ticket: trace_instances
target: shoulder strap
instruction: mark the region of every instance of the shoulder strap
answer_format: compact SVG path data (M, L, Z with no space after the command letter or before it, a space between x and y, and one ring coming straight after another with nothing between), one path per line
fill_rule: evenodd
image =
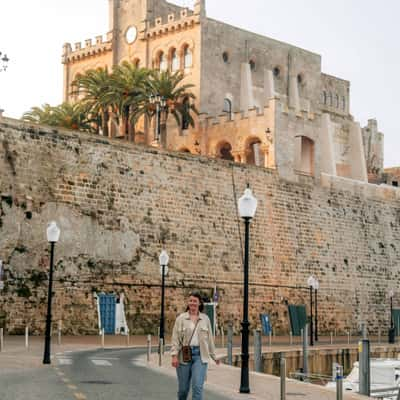
M195 327L190 338L189 343L188 341L188 346L190 346L191 341L195 332L200 319L200 317L199 317L195 325Z

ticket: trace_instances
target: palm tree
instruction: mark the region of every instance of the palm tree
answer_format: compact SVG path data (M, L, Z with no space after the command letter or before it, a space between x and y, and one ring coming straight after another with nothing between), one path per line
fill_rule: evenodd
M120 133L126 136L128 140L135 141L135 127L141 115L145 112L146 98L146 82L149 78L149 70L145 68L138 68L133 64L125 61L121 64L114 67L111 80L110 90L106 93L104 97L111 106L115 113L118 122Z
M30 111L25 113L22 118L24 121L71 129L92 132L93 128L90 121L87 117L88 113L87 109L80 103L71 104L69 103L63 103L60 105L55 107L45 103L42 107L33 107Z
M90 114L91 120L96 126L97 133L101 131L103 135L107 136L109 135L108 128L110 105L109 97L107 95L111 89L112 85L111 75L108 71L107 67L103 68L99 68L87 71L85 74L79 75L72 84L73 88L72 94L79 96L80 98L79 102L83 104Z
M182 83L185 77L183 73L179 71L172 73L169 71L151 71L149 78L146 82L147 105L147 109L150 116L154 116L155 110L149 99L150 96L159 96L167 102L162 114L160 138L162 147L166 148L167 128L167 121L170 114L174 116L177 125L183 129L187 129L190 126L194 127L194 121L192 113L199 114L193 102L195 95L189 90L195 85Z

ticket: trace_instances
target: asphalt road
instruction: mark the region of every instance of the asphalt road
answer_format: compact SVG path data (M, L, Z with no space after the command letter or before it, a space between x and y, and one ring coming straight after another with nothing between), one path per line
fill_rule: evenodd
M139 356L144 353L144 349L111 349L69 353L55 356L51 366L30 370L24 370L0 375L0 400L107 400L143 400L176 400L177 383L175 378L164 375L145 367L143 361L139 360ZM217 395L206 390L204 400L228 400L228 398Z

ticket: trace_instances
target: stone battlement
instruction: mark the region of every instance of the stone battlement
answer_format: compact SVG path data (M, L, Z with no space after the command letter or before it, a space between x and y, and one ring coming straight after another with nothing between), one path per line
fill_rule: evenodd
M113 32L108 32L106 37L106 41L104 41L103 35L96 36L94 41L94 43L92 39L86 39L83 44L80 42L75 43L74 50L70 43L65 43L63 47L63 63L73 62L74 61L88 57L111 51L112 49Z

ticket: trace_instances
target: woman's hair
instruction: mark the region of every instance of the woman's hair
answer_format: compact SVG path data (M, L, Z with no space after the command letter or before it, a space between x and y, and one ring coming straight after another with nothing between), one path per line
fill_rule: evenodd
M189 294L189 297L196 297L199 301L199 311L202 312L203 312L204 308L204 304L203 299L200 293L195 291ZM190 310L189 309L189 307L187 305L186 311Z

